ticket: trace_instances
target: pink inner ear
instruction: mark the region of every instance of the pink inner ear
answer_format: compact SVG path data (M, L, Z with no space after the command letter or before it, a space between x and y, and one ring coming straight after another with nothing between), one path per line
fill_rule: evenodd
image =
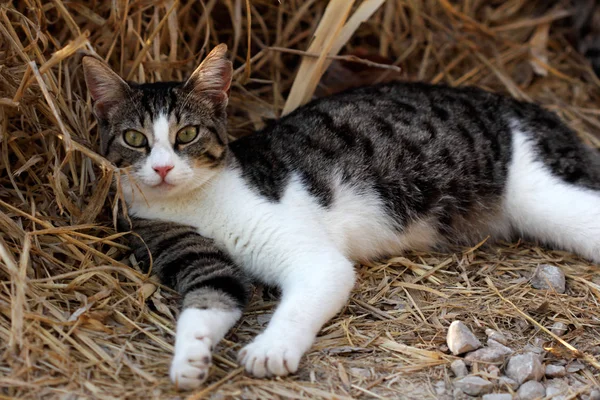
M199 92L217 91L222 93L226 96L229 96L232 76L232 63L222 55L211 53L192 74L185 86L191 86L194 91Z

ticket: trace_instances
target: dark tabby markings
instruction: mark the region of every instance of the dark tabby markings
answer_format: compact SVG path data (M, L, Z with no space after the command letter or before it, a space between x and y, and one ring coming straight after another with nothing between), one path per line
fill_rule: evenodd
M206 295L206 289L215 290L221 293L220 300L230 299L231 306L241 307L248 301L247 280L226 254L219 250L212 241L201 236L192 227L156 220L148 220L132 217L131 225L124 219L119 220L119 231L125 231L134 230L143 240L133 234L131 238L135 256L147 269L150 265L149 249L152 259L152 272L156 274L162 282L176 289L189 302L193 302L196 307L202 307L199 297ZM206 308L220 305L206 304ZM214 296L206 297L214 300Z
M444 122L448 120L450 116L448 112L444 108L437 106L433 105L435 106L432 106L432 110L436 116L438 118L442 121L444 121Z
M427 121L425 121L423 125L424 130L426 131L429 137L429 139L435 139L436 135L437 137L437 133L436 129L431 122Z
M396 99L391 100L395 106L400 110L397 111L399 111L410 114L414 114L418 111L416 107L412 105Z

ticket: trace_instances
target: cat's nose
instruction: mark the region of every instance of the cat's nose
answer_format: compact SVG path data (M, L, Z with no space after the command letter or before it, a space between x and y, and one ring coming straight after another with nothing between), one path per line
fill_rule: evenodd
M163 180L171 169L172 170L174 166L172 165L167 165L165 166L157 166L152 168L159 174L159 175Z

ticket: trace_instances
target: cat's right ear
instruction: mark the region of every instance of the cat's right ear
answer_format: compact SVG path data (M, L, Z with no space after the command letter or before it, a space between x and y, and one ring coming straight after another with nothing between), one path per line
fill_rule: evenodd
M226 57L227 53L227 46L224 44L218 44L206 57L193 73L185 84L185 88L193 91L201 95L208 96L217 102L226 105L228 100L232 78L233 70L231 61Z
M98 118L105 119L114 107L127 98L130 87L120 76L113 71L103 62L91 56L85 56L82 61L83 65L84 75L87 87L94 102L94 112Z

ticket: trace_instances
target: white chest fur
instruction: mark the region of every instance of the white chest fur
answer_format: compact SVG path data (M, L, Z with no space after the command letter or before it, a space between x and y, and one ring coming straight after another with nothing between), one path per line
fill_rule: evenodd
M410 237L400 235L392 229L390 217L384 212L380 201L375 193L356 190L333 181L334 197L332 205L326 209L319 205L296 176L288 184L280 201L270 201L251 189L236 169L226 169L199 191L173 199L163 199L146 202L142 200L130 203L130 211L141 218L157 218L194 226L204 236L211 238L239 264L250 273L268 283L276 283L280 281L272 269L291 264L294 258L326 248L333 249L351 259L361 260L402 250L418 242L431 240L427 226L421 227Z

